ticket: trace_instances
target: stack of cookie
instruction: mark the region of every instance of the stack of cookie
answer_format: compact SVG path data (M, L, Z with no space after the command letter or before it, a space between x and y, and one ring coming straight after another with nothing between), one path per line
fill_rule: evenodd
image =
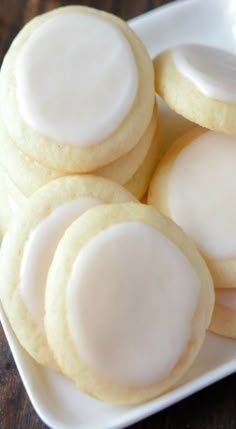
M148 202L177 223L194 240L207 263L214 281L216 302L210 329L218 334L236 338L236 137L236 106L235 77L236 55L214 47L197 45L181 45L161 53L154 59L156 84L156 90L175 111L194 122L198 127L178 140L164 156L154 175L149 192Z
M16 38L4 61L0 81L1 111L1 140L0 153L1 173L4 178L4 189L13 208L20 205L3 239L0 260L0 297L8 319L20 343L37 362L70 378L82 390L99 399L114 403L132 404L146 401L164 392L176 384L194 361L203 343L213 310L214 294L212 279L206 264L190 238L176 225L158 213L155 209L139 203L134 196L141 198L148 187L151 173L157 162L160 147L157 106L155 101L153 65L140 41L124 22L108 14L83 7L68 7L53 11L30 22Z
M211 277L205 263L192 242L179 227L159 214L155 209L139 203L121 186L105 178L86 175L55 179L32 195L13 219L3 239L0 262L0 297L9 321L20 343L37 362L59 372L73 380L80 389L99 399L114 403L132 404L149 400L175 385L181 378L195 359L203 343L212 312L214 300L214 291Z
M157 107L155 102L153 65L145 49L136 34L120 19L107 13L84 7L71 6L58 9L38 17L27 24L15 39L3 62L0 78L1 116L0 131L0 164L11 209L15 208L40 187L60 176L89 173L108 177L126 187L140 199L145 192L159 152L159 132Z

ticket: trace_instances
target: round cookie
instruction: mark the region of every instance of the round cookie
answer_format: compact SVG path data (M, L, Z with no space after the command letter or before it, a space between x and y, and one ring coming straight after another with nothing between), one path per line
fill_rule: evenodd
M52 369L58 369L46 339L43 320L44 316L44 292L47 273L57 244L68 225L90 207L97 204L126 202L134 199L128 192L119 185L103 178L85 175L83 176L64 177L55 180L39 190L23 205L11 223L2 243L0 263L0 273L1 277L0 288L0 297L5 311L13 329L22 345L30 354L35 359L40 363Z
M187 45L180 45L161 53L154 58L155 78L155 88L158 93L171 108L193 122L209 129L236 136L236 128L235 117L236 113L235 70L236 62L235 55L221 49L208 46L189 44Z
M49 343L54 352L62 372L74 381L80 389L99 399L114 403L132 404L146 401L162 393L174 385L193 362L205 337L205 332L210 321L214 300L214 291L211 277L206 265L190 239L173 223L161 215L153 208L141 204L127 203L116 205L106 205L90 209L69 227L58 245L49 273L46 290L46 305L45 324Z
M236 198L235 162L236 152L236 142L235 138L198 127L178 140L165 155L159 164L151 182L148 197L148 202L177 223L193 238L207 261L216 288L236 288L236 243L234 230L235 226Z
M143 198L145 194L148 189L151 178L159 159L161 155L160 131L158 126L154 135L152 143L148 152L143 162L132 178L125 184L123 186L130 192L139 200Z
M44 165L62 171L83 173L94 170L112 162L131 150L139 142L151 119L154 102L154 73L152 63L141 41L125 22L114 16L104 12L81 6L68 6L51 11L34 19L25 26L15 39L4 59L0 75L0 94L2 102L1 117L10 135L21 150ZM37 86L33 81L37 75ZM71 40L78 40L72 45Z
M47 183L59 177L67 175L67 172L60 172L44 166L22 152L17 145L15 145L6 130L3 123L0 124L0 138L1 142L0 149L0 164L7 175L13 182L17 183L17 187L25 196L29 196L34 192ZM150 146L157 126L159 126L157 108L155 103L151 121L142 137L138 143L131 151L112 163L100 169L93 171L91 174L105 177L121 184L123 184L129 180L139 167L145 157Z

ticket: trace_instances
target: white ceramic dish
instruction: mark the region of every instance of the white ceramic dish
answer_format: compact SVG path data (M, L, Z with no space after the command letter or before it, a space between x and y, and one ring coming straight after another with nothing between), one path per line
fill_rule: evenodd
M13 354L18 369L34 408L44 422L52 429L112 429L123 428L131 424L163 409L172 404L228 375L236 371L236 341L225 339L214 335L208 334L202 350L194 365L182 381L181 385L157 399L145 404L137 406L112 406L93 399L79 392L70 381L43 368L34 362L26 352L22 349L14 335L0 306L1 322ZM166 48L182 42L198 42L227 47L234 50L236 31L236 8L234 0L180 0L136 18L129 23L140 36L152 55ZM162 124L166 131L166 143L169 144L173 138L191 128L192 124L171 113L162 102L161 111Z

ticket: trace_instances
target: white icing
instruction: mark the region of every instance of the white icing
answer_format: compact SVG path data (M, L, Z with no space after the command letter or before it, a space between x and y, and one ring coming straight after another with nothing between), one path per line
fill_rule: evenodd
M189 79L202 93L208 97L228 102L236 102L236 55L220 48L194 44L188 44L186 45L179 45L172 50L174 62L177 70Z
M175 245L153 227L139 222L116 224L100 232L84 246L75 261L67 289L67 317L69 329L75 345L81 357L99 373L118 383L145 385L162 379L173 368L184 351L191 334L193 316L197 305L200 282L195 271L186 258Z
M200 250L210 257L219 258L235 257L236 253L236 144L235 138L211 131L204 133L188 145L181 150L173 164L169 179L168 188L168 202L170 210L171 218L185 230L196 242Z
M215 300L216 304L219 304L229 308L233 310L236 310L236 290L233 288L227 288L223 289L215 289Z
M136 96L138 81L138 73L134 57L128 41L119 29L110 22L101 17L90 13L74 12L65 12L52 17L35 30L33 34L21 49L16 65L17 95L20 111L25 121L35 130L59 141L72 144L85 145L95 144L110 135L119 125L126 116L130 109Z
M50 265L55 251L59 241L67 228L73 221L88 209L103 202L98 199L87 197L81 197L76 200L68 201L52 211L50 215L40 222L31 233L28 240L25 245L20 270L20 280L19 285L22 298L32 318L40 327L43 331L44 309L44 294L47 276Z

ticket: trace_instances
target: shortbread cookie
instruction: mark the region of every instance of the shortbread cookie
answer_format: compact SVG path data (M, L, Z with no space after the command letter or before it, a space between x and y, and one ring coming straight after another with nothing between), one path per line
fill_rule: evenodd
M154 101L154 74L152 62L139 38L124 21L110 14L83 6L69 6L51 11L34 19L23 28L15 39L3 62L0 77L1 116L9 133L17 145L32 158L51 168L69 172L88 172L108 164L131 150L138 142L147 128L152 116Z
M210 321L214 299L214 292L211 277L206 265L190 239L175 224L161 216L155 209L141 204L128 203L117 205L105 205L90 209L69 227L58 245L49 273L46 290L46 308L45 323L48 339L62 372L73 380L80 389L99 399L114 403L137 403L146 401L162 393L176 384L195 358L205 337L205 332Z
M170 149L162 159L155 173L149 190L148 203L154 206L181 226L189 236L194 239L199 249L206 259L214 280L215 288L236 288L236 224L235 220L236 206L236 171L235 167L236 151L236 138L228 136L198 127L193 131L177 141L175 145Z
M157 165L159 159L161 155L161 150L162 148L160 142L161 140L159 127L158 126L155 132L151 146L143 162L132 178L123 186L137 198L137 199L141 200L145 194L148 189L153 173Z
M211 322L210 326L210 330L218 334L228 337L236 339L236 289L231 288L227 289L215 289L215 305Z
M171 108L193 122L212 130L217 131L236 136L236 103L235 76L236 58L234 54L218 48L200 45L187 44L189 45L180 45L161 53L154 59L155 75L155 84L156 90Z
M17 184L18 189L26 196L30 196L34 192L47 183L57 178L69 174L66 172L61 172L44 166L22 152L19 148L13 141L7 132L3 123L0 123L0 138L1 142L0 149L0 165L10 179ZM92 172L92 174L103 176L122 184L126 183L135 173L141 164L147 153L152 142L155 131L159 123L156 104L155 104L151 121L142 137L138 143L131 151L107 166Z
M50 183L34 194L15 216L4 238L2 245L0 263L0 295L5 311L14 330L23 347L40 363L52 369L57 369L53 355L48 347L44 329L44 294L47 272L53 257L56 246L68 225L89 208L97 204L126 202L135 199L119 185L106 179L93 176L74 176L60 178Z

